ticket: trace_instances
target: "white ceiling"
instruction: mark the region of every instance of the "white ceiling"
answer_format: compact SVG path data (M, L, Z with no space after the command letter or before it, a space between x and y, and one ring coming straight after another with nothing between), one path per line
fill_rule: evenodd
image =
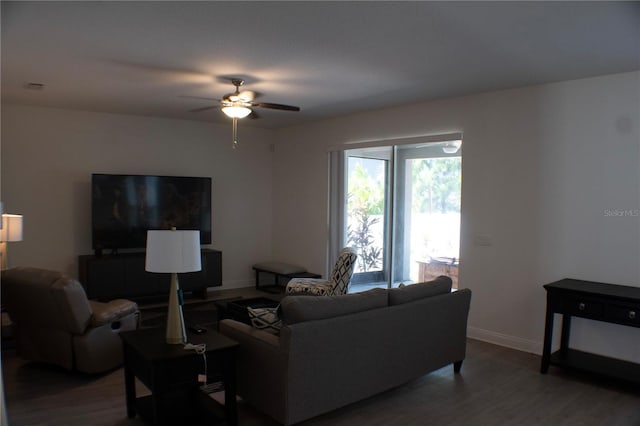
M103 2L2 2L2 102L219 122L227 120L217 108L197 113L189 110L214 104L205 100L186 98L182 95L218 98L234 89L224 77L244 77L248 88L262 94L260 101L301 106L301 113L258 109L261 119L245 123L265 127L280 127L347 113L459 95L640 69L640 2L198 2L179 1ZM44 83L44 91L25 90L26 82Z

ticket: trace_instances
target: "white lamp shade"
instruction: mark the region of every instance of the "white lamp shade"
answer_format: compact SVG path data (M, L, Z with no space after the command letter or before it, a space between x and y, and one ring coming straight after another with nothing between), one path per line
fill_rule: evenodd
M200 231L194 230L149 230L147 234L146 259L145 270L149 272L166 273L179 273L201 271Z
M2 228L0 228L0 242L14 242L23 240L23 215L7 214L2 214Z

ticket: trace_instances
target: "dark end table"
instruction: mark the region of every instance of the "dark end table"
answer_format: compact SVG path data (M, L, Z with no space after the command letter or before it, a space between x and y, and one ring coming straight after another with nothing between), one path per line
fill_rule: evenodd
M154 425L177 424L192 424L211 416L212 411L223 411L227 425L237 426L236 388L235 377L235 351L239 343L213 330L200 335L188 334L188 343L197 344L204 343L206 347L207 383L219 380L221 375L225 396L224 410L215 410L210 406L216 402L211 398L201 398L198 394L204 394L200 387L198 376L205 373L204 356L192 350L185 350L182 345L173 345L165 343L165 328L159 327L120 333L123 343L125 384L127 417L132 418L139 414ZM152 392L150 396L136 397L135 381L136 377Z

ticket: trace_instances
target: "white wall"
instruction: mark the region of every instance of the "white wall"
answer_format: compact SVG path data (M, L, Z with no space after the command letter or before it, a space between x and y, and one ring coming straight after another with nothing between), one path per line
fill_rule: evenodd
M241 128L238 150L231 147L231 125L213 124L199 122L10 105L2 105L2 198L6 212L23 214L25 223L24 242L9 243L9 266L24 265L56 269L77 277L77 255L91 253L91 173L145 174L212 177L212 247L223 251L223 288L253 285L254 279L251 264L271 258L271 248L272 130Z
M53 268L77 275L77 255L91 252L89 175L94 172L211 176L213 180L213 247L223 251L223 279L225 288L254 284L250 264L263 259L290 261L322 273L326 272L328 175L327 147L348 142L454 132L464 132L460 285L473 289L473 298L469 324L471 336L534 352L541 352L545 302L544 283L568 277L640 286L640 218L636 216L610 217L605 210L636 211L640 208L639 98L640 73L635 72L455 98L347 116L277 131L243 128L239 150L231 150L228 126L194 122L8 105L2 106L2 199L7 212L25 214L25 241L9 245L9 263ZM640 362L640 330L576 320L571 345ZM474 236L490 236L492 247L474 246ZM275 153L269 152L269 144L276 141Z
M325 272L327 239L327 147L350 142L453 132L464 132L460 279L462 286L473 290L469 327L470 336L540 354L544 327L545 293L541 285L566 277L640 286L640 176L639 125L640 73L636 72L474 95L351 115L277 131L274 164L273 251L278 259L305 265L310 270ZM575 320L571 346L640 362L640 329ZM478 235L490 237L491 247L473 245ZM606 209L628 211L631 215L620 217L606 216Z

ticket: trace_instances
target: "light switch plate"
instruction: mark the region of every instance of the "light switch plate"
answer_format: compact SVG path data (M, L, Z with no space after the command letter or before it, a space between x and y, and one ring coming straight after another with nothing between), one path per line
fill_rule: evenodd
M476 246L480 246L489 247L493 245L493 242L491 236L487 235L479 235L481 234L474 236L474 243Z

